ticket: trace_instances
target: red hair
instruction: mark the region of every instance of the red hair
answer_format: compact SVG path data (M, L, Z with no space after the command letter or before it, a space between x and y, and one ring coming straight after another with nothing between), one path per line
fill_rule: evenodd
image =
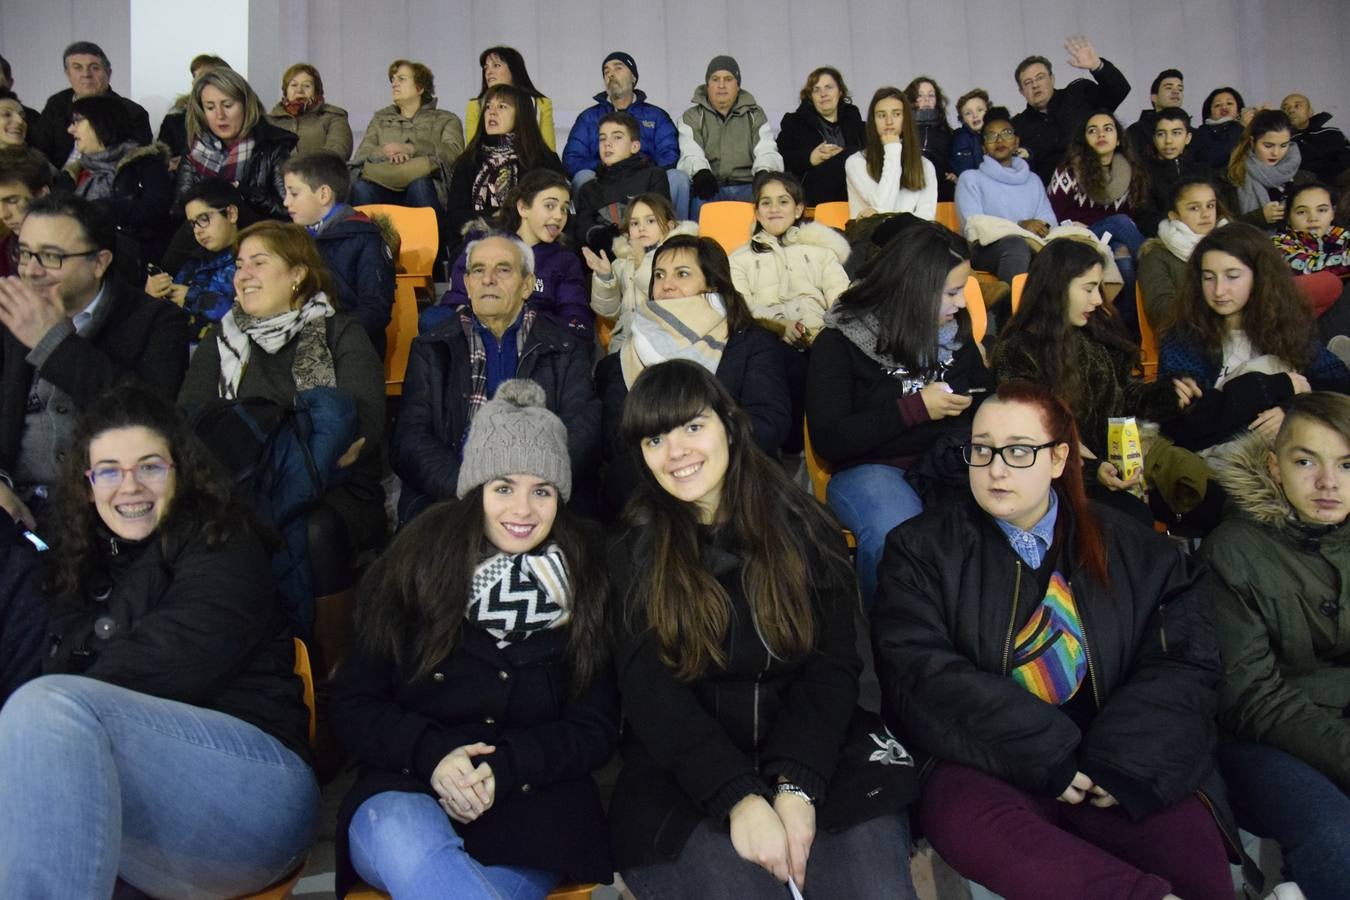
M1107 560L1100 524L1089 505L1084 486L1079 432L1068 406L1044 385L1021 379L1001 383L994 396L999 402L1024 404L1037 410L1052 442L1068 444L1068 456L1062 473L1052 483L1052 487L1058 487L1060 495L1072 514L1075 530L1075 549L1084 570L1102 585L1107 587ZM1056 527L1058 533L1063 526L1064 519L1059 518Z

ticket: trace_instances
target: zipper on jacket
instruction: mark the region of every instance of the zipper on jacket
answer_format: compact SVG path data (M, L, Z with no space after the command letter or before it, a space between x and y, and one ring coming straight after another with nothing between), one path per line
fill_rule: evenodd
M1015 585L1012 608L1005 638L1005 646L1002 664L1002 673L1005 677L1009 672L1009 658L1012 644L1013 632L1017 615L1020 593L1022 563L1020 559L1015 564Z
M115 537L109 537L109 541L110 547L109 552L110 556L115 556L119 554L119 550L117 540Z
M757 771L760 766L760 697L762 678L767 672L772 663L772 655L768 653L766 647L766 659L765 666L756 674L755 679L753 697L753 725L752 729L753 765Z
M1159 606L1158 611L1160 619L1160 632L1161 648L1164 653L1169 653L1166 635L1166 602Z
M1092 654L1087 637L1087 625L1083 607L1079 606L1079 620L1082 627L1082 643L1086 660L1090 685L1092 692L1095 706L1098 712L1102 710L1101 696L1098 687L1092 659ZM1072 592L1072 583L1068 582L1068 587Z

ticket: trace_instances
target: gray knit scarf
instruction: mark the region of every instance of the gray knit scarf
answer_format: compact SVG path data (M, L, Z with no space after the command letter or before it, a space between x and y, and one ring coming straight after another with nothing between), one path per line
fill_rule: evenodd
M1239 212L1246 213L1259 209L1272 200L1271 191L1284 189L1294 178L1301 166L1301 153L1297 144L1291 143L1285 156L1272 166L1257 159L1254 153L1248 153L1246 160L1246 178L1237 186Z
M298 337L292 368L292 376L297 393L316 387L336 387L335 365L327 340L325 320L335 312L323 291L312 296L299 308L264 318L253 317L245 312L238 301L221 320L217 341L220 364L218 395L225 399L235 399L247 368L252 346L256 345L269 355L277 353Z
M1119 204L1129 190L1132 176L1132 166L1123 154L1117 153L1113 158L1112 163L1107 168L1107 177L1100 195L1089 194L1091 200L1099 205L1108 207Z
M961 348L962 342L957 339L958 323L954 320L939 326L937 334L938 364L924 371L911 372L908 367L893 357L878 350L879 320L875 313L869 312L858 315L848 313L837 304L825 314L825 326L836 328L861 351L885 370L887 374L905 380L905 393L915 392L930 383L943 380L952 362L955 352Z
M81 180L74 191L77 195L91 201L105 199L112 195L114 179L119 165L127 153L135 149L137 145L131 141L127 141L110 148L90 153L81 153L78 166L89 173L89 177Z

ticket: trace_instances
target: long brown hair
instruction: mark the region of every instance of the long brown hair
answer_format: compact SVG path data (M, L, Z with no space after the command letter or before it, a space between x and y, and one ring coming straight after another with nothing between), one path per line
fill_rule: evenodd
M485 535L482 484L460 499L433 505L402 529L386 551L374 563L361 582L355 618L356 637L365 654L392 660L408 682L427 676L444 657L460 645L475 567L495 551ZM566 560L572 593L568 621L568 654L572 675L572 692L579 692L603 666L607 658L603 630L608 577L601 559L601 541L595 526L571 512L561 501L548 540L557 544Z
M552 152L547 148L538 124L533 98L516 86L500 83L487 88L480 100L482 113L486 113L488 103L499 98L507 100L514 107L515 115L512 130L515 142L515 150L520 162L520 172L526 172L542 164ZM486 115L482 114L479 120L477 129L465 150L456 162L456 166L475 167L481 164L480 152L484 139L488 136L486 130Z
M1230 155L1226 174L1232 185L1242 185L1246 180L1247 157L1252 153L1256 141L1265 134L1281 131L1287 131L1292 138L1294 131L1292 123L1286 114L1280 110L1268 109L1256 113L1244 129L1240 138Z
M1316 331L1311 311L1294 285L1292 272L1265 232L1250 224L1235 222L1215 229L1197 244L1186 265L1179 296L1172 308L1171 320L1162 327L1164 332L1176 332L1197 340L1211 359L1219 359L1226 334L1225 324L1206 303L1203 290L1203 259L1207 252L1214 251L1234 256L1253 273L1251 292L1242 311L1242 327L1256 354L1273 354L1302 372L1313 361Z
M1086 140L1086 128L1089 120L1100 115L1108 116L1116 129L1118 144L1114 153L1127 161L1131 168L1131 178L1127 190L1127 199L1131 207L1136 209L1149 205L1150 199L1147 172L1136 156L1123 126L1113 113L1101 108L1084 119L1078 132L1074 134L1068 145L1066 162L1083 192L1093 199L1103 196L1107 184L1108 174L1094 148Z
M1000 341L1021 332L1033 337L1027 347L1035 356L1046 385L1072 409L1081 409L1085 386L1082 382L1074 349L1078 328L1067 321L1068 294L1071 282L1104 263L1097 244L1069 238L1060 238L1048 242L1032 261L1020 304L1000 333ZM1127 338L1111 305L1104 303L1081 329L1091 340L1128 355L1137 363L1139 351Z
M900 184L905 190L918 191L925 187L922 151L911 106L903 90L893 86L884 86L875 92L868 106L865 127L864 157L868 174L875 182L880 179L884 162L884 147L875 123L875 108L880 101L889 98L896 99L903 105L903 117L901 133L901 158L902 170Z
M728 257L719 243L712 238L685 234L677 234L670 237L660 244L652 260L652 278L648 285L649 298L654 284L656 267L660 258L681 250L692 252L704 277L708 292L719 294L726 309L726 316L729 334L736 334L754 325L754 317L744 298L735 287L731 275ZM654 299L648 302L660 303Z
M641 441L665 433L710 410L726 428L729 460L722 487L716 529L727 532L745 560L740 584L753 612L754 624L770 652L781 659L798 659L814 650L821 615L852 615L858 589L836 523L810 495L788 480L782 469L754 445L749 419L714 375L690 361L672 360L646 369L636 381L623 406L622 439L642 476L625 514L627 523L640 530L638 577L628 586L623 618L630 628L641 614L654 633L660 658L684 682L697 680L712 666L726 665L724 643L731 617L730 597L700 556L702 530L694 506L665 492L641 458ZM819 603L846 599L843 608L819 610Z
M1037 410L1051 442L1068 444L1068 455L1063 472L1051 482L1072 513L1074 548L1083 569L1102 586L1109 587L1107 557L1100 524L1089 504L1084 485L1079 431L1067 405L1054 394L1048 386L1021 379L1016 379L1001 383L992 399L1000 402L1025 404ZM1065 517L1060 516L1056 523L1056 541L1064 537Z

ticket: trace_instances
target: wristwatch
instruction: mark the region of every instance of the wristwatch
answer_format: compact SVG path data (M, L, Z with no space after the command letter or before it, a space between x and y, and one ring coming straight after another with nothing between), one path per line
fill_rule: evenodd
M808 804L814 806L814 801L806 791L797 785L790 782L782 782L775 785L775 796L786 794L797 796Z

